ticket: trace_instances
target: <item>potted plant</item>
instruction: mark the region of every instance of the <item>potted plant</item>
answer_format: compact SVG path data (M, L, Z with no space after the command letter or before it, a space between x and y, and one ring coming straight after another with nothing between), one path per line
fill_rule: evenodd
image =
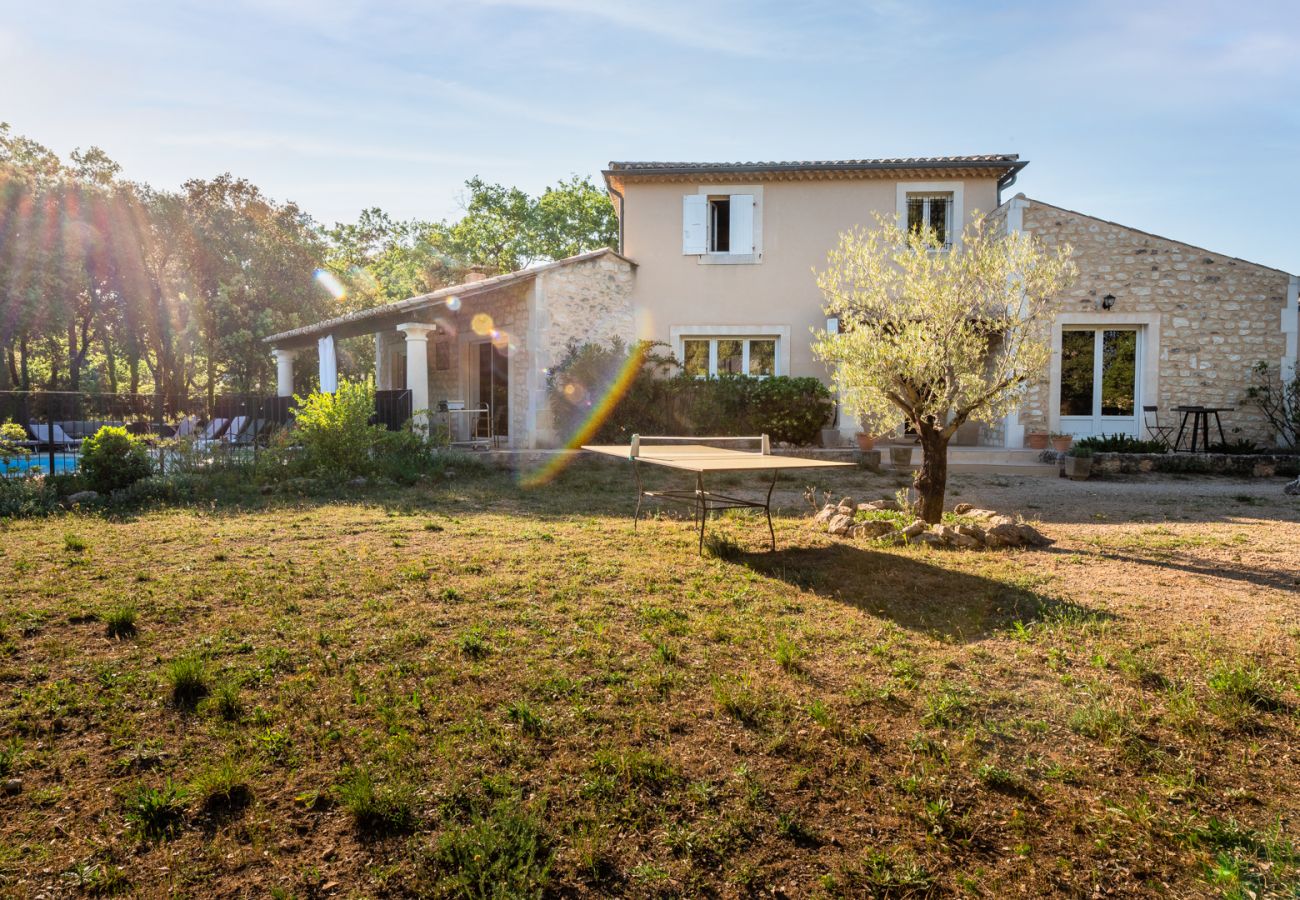
M1092 457L1092 448L1088 446L1078 446L1071 448L1064 458L1065 471L1068 478L1072 480L1087 480L1090 476Z
M855 439L859 450L864 453L874 450L876 436L874 424L865 418L859 418L859 430L855 435Z
M1050 434L1050 441L1054 450L1058 452L1063 453L1070 449L1073 440L1072 435L1054 432Z
M1036 430L1026 431L1025 439L1027 448L1035 450L1043 450L1047 449L1049 437L1049 432Z

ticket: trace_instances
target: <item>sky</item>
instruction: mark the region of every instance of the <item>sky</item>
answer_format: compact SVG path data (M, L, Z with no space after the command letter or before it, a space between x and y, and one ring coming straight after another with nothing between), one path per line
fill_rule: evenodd
M126 177L166 187L228 171L251 180L276 199L293 200L324 224L354 219L364 207L378 206L401 218L439 219L459 215L466 180L475 175L535 192L571 174L596 176L609 160L725 161L852 158L1013 152L1030 161L1014 192L1292 272L1300 272L1300 17L1295 0L1010 2L686 0L398 0L251 0L140 2L0 0L0 121L64 155L76 147L100 146L123 165Z

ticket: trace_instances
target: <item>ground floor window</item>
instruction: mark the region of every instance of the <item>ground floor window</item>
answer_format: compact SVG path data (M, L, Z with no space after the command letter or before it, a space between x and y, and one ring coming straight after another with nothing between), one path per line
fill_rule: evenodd
M1134 327L1064 328L1061 335L1061 373L1058 400L1062 431L1074 434L1092 434L1104 432L1136 433L1136 413L1138 402L1138 374L1141 356L1140 331Z
M725 375L746 375L754 377L768 377L776 374L776 361L777 339L773 337L693 337L682 339L682 360L684 371L688 374L697 377Z

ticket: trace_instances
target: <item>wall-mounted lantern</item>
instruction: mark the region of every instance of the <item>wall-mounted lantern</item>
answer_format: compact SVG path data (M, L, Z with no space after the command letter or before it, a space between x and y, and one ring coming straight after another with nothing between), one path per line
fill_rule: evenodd
M1115 295L1108 293L1102 298L1101 305L1104 310L1111 310L1116 301Z

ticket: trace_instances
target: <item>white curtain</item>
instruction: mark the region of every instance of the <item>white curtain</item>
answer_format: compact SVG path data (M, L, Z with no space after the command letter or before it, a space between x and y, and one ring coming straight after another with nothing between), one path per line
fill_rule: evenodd
M338 387L337 360L333 335L328 335L318 340L320 391L324 393L335 393Z

